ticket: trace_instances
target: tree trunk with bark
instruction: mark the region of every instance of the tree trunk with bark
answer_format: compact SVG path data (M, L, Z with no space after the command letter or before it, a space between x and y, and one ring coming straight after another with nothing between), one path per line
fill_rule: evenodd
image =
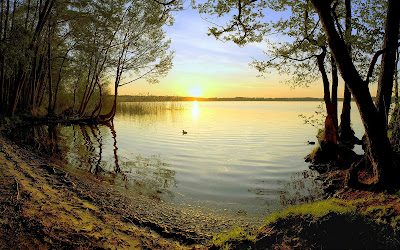
M388 121L389 111L391 101L393 85L393 78L395 70L396 53L398 44L399 32L399 19L400 1L396 0L388 1L388 9L386 21L385 34L383 44L383 48L388 50L382 55L381 64L381 71L379 75L378 83L378 87L375 104L376 105L379 116L383 116L385 119L387 125Z
M350 118L351 110L351 93L348 87L345 84L344 90L342 110L339 129L338 130L341 143L342 142L353 144L356 142L356 138L355 138L353 129L351 127L351 116ZM346 17L345 18L345 35L348 51L351 56L352 50L351 38L352 34L351 17L352 13L351 4L351 0L345 0Z
M351 127L351 116L350 118L351 110L351 93L348 87L345 84L344 89L343 103L339 129L340 142L349 142L353 143L355 138L353 129Z
M325 67L324 62L326 55L326 49L324 48L323 52L317 56L317 63L322 77L324 89L324 100L326 107L327 112L327 116L325 122L325 126L324 137L323 142L324 146L328 146L331 147L337 144L337 111L335 107L337 107L337 95L335 94L335 90L337 93L337 78L335 79L333 70L332 87L332 99L331 101L330 84Z
M363 124L365 129L368 147L367 152L368 158L371 163L372 167L373 176L368 183L372 185L376 188L385 188L399 185L398 176L400 172L394 161L394 155L387 134L386 117L382 115L382 110L378 110L375 106L369 91L368 83L362 80L353 63L349 52L345 43L338 33L331 13L331 1L319 0L311 0L314 7L318 14L325 32L329 46L336 61L343 79L350 90L354 98L360 113ZM389 0L388 5L388 13L386 25L386 31L393 30L387 26L393 26L397 27L397 31L392 31L398 34L398 24L400 15L397 12L400 2L396 0ZM393 78L393 71L389 77L390 71L382 69L381 73L387 76L379 78L385 79ZM387 66L394 63L390 56L382 59ZM357 170L355 173L350 171L350 179L355 179L358 181L359 178ZM385 36L387 40L396 38L396 43L398 35ZM378 98L382 100L388 96L384 95ZM380 80L381 84L387 84L387 81ZM397 13L395 18L391 12ZM384 44L391 44L388 40ZM385 85L383 91L389 87ZM397 25L392 23L397 21Z

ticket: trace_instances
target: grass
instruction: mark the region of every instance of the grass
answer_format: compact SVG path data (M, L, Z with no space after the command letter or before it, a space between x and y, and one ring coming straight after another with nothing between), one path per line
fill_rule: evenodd
M213 243L215 247L222 249L271 248L323 248L327 247L340 248L391 248L400 246L398 234L400 230L400 200L398 196L390 196L386 194L375 194L370 192L358 193L349 192L346 197L333 198L308 204L289 207L282 211L271 214L266 218L265 223L260 229L253 233L246 232L243 228L236 228L229 232L214 236Z
M129 116L138 115L160 115L165 113L168 111L170 112L181 111L185 108L181 102L128 102L130 103L119 102L117 105L117 112L121 113L123 115L131 115Z
M351 202L346 201L338 199L328 199L330 200L319 201L314 203L308 204L304 204L296 206L292 206L280 212L274 213L268 216L263 227L258 231L263 232L262 228L264 228L280 219L298 216L302 217L305 216L312 216L313 218L317 218L322 217L332 212L340 214L351 213L355 212L356 208ZM233 244L240 242L256 242L257 235L246 232L243 228L238 227L226 233L221 234L213 236L213 245L222 249L230 249Z
M214 235L212 243L216 246L221 248L222 249L229 249L231 245L232 242L245 241L255 241L256 237L257 236L247 233L243 228L239 227L237 227L232 230L226 233L215 235Z
M319 201L314 203L308 204L304 204L297 206L293 206L286 209L280 212L273 213L266 219L265 223L266 225L272 223L281 218L286 218L290 216L301 216L310 215L314 217L321 217L326 215L331 212L341 213L347 213L354 212L356 208L350 203L342 200L336 199L328 199L330 200Z

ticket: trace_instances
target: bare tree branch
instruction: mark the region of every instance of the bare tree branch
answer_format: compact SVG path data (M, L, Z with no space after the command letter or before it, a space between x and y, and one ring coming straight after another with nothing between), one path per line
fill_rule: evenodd
M387 48L377 51L373 57L373 59L371 61L368 71L365 81L368 85L369 81L369 78L372 76L375 65L379 56L385 53L389 50L393 48L389 47L387 47ZM399 47L400 45L400 43L396 43L398 44L395 46Z
M134 79L128 82L121 84L118 85L118 87L120 87L128 84L138 80L144 77L155 70L158 66L157 65L155 66L147 72L142 75L141 76Z
M176 0L172 0L168 2L164 3L165 2L161 2L157 0L152 0L159 4L164 5L162 6L167 6L171 5L176 2Z

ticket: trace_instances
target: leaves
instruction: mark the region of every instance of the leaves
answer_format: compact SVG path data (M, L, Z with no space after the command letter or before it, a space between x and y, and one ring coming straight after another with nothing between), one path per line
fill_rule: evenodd
M263 75L270 72L270 69L275 69L278 73L288 75L292 78L287 81L291 86L307 86L318 78L318 72L314 57L322 52L321 47L327 47L327 41L318 17L310 1L280 0L245 1L237 0L210 0L196 6L202 14L228 21L224 23L215 21L213 26L209 28L209 34L223 41L232 41L241 46L255 42L266 42L267 46L264 59L254 59L250 66L257 70ZM352 44L352 52L353 60L361 75L365 75L370 61L374 53L380 48L384 32L383 28L385 16L386 1L360 0L352 0L353 15L352 22L353 32L350 36L345 38L347 42ZM345 24L345 10L344 1L339 0L335 6L336 26L343 32ZM268 15L273 12L281 18L273 18Z

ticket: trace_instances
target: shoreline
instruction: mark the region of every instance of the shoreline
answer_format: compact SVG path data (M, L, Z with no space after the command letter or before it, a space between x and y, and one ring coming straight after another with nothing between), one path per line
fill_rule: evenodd
M0 133L0 244L4 249L23 248L38 248L42 249L55 248L107 248L130 249L134 248L163 249L217 249L221 248L239 249L251 247L257 249L302 247L306 248L343 247L385 247L400 247L400 195L392 195L347 189L340 189L327 200L296 206L292 206L270 216L267 222L260 221L259 225L252 224L243 216L234 217L213 213L202 213L196 208L182 208L140 195L130 196L123 194L106 181L95 178L92 174L82 170L72 170L59 163L52 162L16 145ZM373 239L378 240L380 244L366 245L362 242ZM323 215L314 216L314 212L322 207L326 206ZM350 239L344 233L347 227L352 228ZM347 238L338 245L335 236ZM340 223L346 223L342 229Z
M16 145L0 134L0 211L4 211L0 218L0 244L12 248L16 246L28 246L37 248L70 247L78 248L82 247L127 248L163 248L184 249L188 248L203 249L210 245L214 234L226 232L237 226L247 226L249 231L255 230L241 217L236 218L202 213L193 209L179 209L163 202L142 196L129 197L119 192L110 185L99 180L84 171L71 171L59 164L52 163Z

